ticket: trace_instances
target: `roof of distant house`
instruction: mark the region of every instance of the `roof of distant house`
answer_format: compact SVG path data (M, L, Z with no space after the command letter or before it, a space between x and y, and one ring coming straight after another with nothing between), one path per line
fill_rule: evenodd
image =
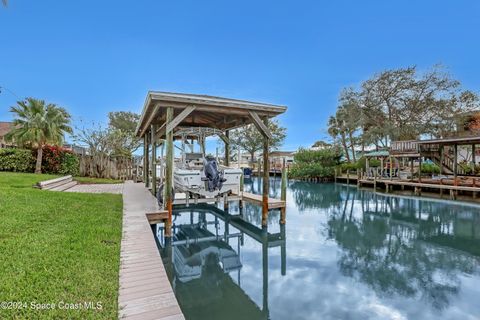
M10 132L13 127L13 123L11 122L0 122L0 137L1 137L5 136L8 132Z
M296 152L294 151L272 151L271 153L270 151L270 156L291 156Z

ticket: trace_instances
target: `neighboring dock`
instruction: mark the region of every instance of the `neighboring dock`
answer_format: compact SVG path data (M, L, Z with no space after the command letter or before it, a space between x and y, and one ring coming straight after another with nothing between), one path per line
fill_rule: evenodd
M447 178L440 179L422 178L419 182L418 178L406 180L397 178L363 177L359 178L357 174L345 174L341 175L336 175L336 182L356 183L358 187L365 186L371 186L376 190L377 188L381 188L388 192L393 191L395 185L403 190L408 187L413 191L415 195L421 195L422 190L436 190L442 195L448 191L450 199L455 200L457 197L459 192L470 193L475 200L480 192L480 184L476 184L474 179L470 185L464 185L461 179Z
M154 319L180 320L184 318L168 278L146 214L161 216L165 213L158 209L157 201L143 185L127 181L124 186L123 199L124 204L122 236L120 260L119 293L119 318L132 320L139 319L143 320Z

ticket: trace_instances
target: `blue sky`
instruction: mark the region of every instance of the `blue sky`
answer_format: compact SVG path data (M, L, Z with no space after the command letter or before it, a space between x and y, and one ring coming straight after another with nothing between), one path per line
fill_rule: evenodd
M141 111L147 90L157 90L208 94L288 105L289 109L279 120L289 130L284 149L292 149L310 144L327 136L325 128L326 121L335 109L341 87L356 85L375 73L388 68L416 65L422 70L441 62L468 89L480 92L480 1L265 1L174 1L146 0L56 1L10 0L7 8L0 7L0 84L21 97L32 96L62 105L70 111L76 122L106 121L107 112L117 110ZM3 90L0 96L0 121L12 119L7 109L17 101L13 94Z

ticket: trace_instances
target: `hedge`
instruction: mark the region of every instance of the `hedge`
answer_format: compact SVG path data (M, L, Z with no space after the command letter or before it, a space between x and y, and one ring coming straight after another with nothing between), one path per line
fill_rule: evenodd
M77 156L70 151L57 146L46 146L43 148L42 169L42 173L70 175L78 175L79 171L79 160ZM0 149L0 171L29 172L34 172L36 161L36 150L34 151L22 149L7 148L5 149Z
M336 148L327 148L329 149L315 150L300 149L295 155L295 162L289 172L289 176L296 178L317 178L334 177L334 168L339 162L341 155Z
M78 175L79 169L79 160L77 156L70 151L58 146L46 146L43 148L42 169L42 173L60 174L69 175Z
M18 149L8 148L6 149L0 149L0 171L26 172L33 172L35 167L35 158L30 150Z

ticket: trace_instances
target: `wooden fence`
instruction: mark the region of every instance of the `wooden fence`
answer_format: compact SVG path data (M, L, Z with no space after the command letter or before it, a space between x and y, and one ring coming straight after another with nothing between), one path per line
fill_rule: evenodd
M125 157L114 157L100 156L80 155L79 160L80 167L79 170L80 176L87 176L92 177L125 180L136 180L137 176L137 165L136 167L133 159Z

